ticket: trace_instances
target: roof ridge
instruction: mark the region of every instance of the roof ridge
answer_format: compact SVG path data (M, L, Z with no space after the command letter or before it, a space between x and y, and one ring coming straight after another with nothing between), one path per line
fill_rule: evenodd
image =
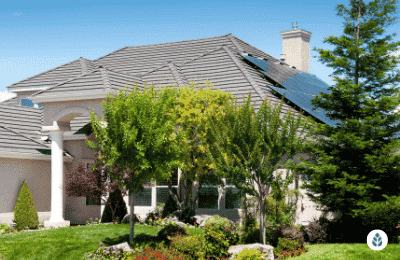
M236 37L231 34L228 34L227 37L239 51L240 52L245 52L243 48L237 43L236 38Z
M166 62L166 64L161 65L155 68L153 68L148 71L141 74L140 74L139 78L140 76L140 78L149 74L164 67L167 67L168 66L168 62Z
M99 69L101 73L103 81L103 83L105 86L105 92L110 92L111 85L109 80L107 71L101 66L99 66Z
M82 68L82 75L84 75L88 73L88 69L86 63L85 64L85 59L82 57L81 56L79 60Z
M22 82L33 78L41 75L50 71L54 70L71 63L74 62L75 62L82 58L81 56L81 58L73 60L73 61L66 63L56 67L43 72L32 76L25 79L19 81L8 86L5 87L7 88L11 88L12 86Z
M121 48L109 53L98 58L92 61L96 63L98 60L103 58L109 55L120 51L124 49L129 48L129 46L124 46L126 47Z
M32 97L33 97L42 93L46 91L48 91L54 88L67 83L69 82L77 79L88 75L93 73L99 71L99 68L95 69L92 69L94 70L88 72L87 74L78 76L71 79L65 81L56 85L50 87L44 90L39 91L29 96Z
M260 89L258 85L253 78L250 73L248 73L239 61L234 55L234 54L231 49L227 46L223 46L222 48L226 51L232 60L240 70L242 72L245 77L253 87L258 94L259 94L263 101L266 97L266 94Z
M187 40L178 41L168 42L152 44L143 45L133 46L127 46L123 48L131 48L146 47L159 45L168 44L178 43L187 42L198 40L202 40L214 38L220 38L225 37L231 33L220 36L216 36L203 38L199 38Z
M46 144L38 142L38 141L27 136L18 132L7 127L3 125L0 125L0 127L5 129L6 130L14 133L15 134L19 135L36 143L46 147L47 148L51 148L46 145Z
M194 61L204 56L211 54L211 53L223 48L225 46L224 44L212 50L199 55L199 56L196 57L188 61L180 63L181 65L185 65L186 64Z
M173 75L179 86L183 86L188 85L188 83L186 79L182 77L181 76L182 73L178 71L176 67L177 67L173 62L169 62L168 65Z

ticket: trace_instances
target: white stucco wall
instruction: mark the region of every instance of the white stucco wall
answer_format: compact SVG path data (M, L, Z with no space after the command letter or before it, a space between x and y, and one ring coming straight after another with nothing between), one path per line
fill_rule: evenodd
M26 181L33 197L36 209L38 212L40 222L50 217L51 171L50 160L44 160L14 159L8 158L0 158L0 174L1 178L0 187L0 222L3 223L12 224L12 220L14 217L14 210L18 195L24 180Z

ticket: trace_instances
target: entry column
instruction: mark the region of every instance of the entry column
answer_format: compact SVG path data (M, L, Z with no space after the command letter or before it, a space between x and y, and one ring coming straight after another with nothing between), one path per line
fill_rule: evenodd
M64 204L63 199L64 182L63 165L63 130L62 132L55 121L52 127L48 127L44 126L42 130L50 131L51 141L51 215L50 220L44 221L44 225L46 228L55 227L53 228L61 227L70 226L70 221L64 220L63 215Z

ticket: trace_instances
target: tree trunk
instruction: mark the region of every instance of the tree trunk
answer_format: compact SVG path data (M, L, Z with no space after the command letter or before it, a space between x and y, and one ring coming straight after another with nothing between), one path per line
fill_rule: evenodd
M259 199L260 203L259 202L260 210L260 233L262 244L266 245L266 236L265 231L266 227L265 218L265 208L264 210L265 204L265 200L266 199L263 198Z
M170 180L168 182L167 180L168 189L169 193L178 207L179 210L183 209L182 208L182 204L179 200L178 196L172 191L172 184Z
M131 191L129 191L129 195L133 196L130 204L131 209L130 224L130 246L133 247L134 233L134 193L133 195Z

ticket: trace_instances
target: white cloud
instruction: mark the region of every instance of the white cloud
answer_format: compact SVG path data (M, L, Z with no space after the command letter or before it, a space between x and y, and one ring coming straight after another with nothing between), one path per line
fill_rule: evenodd
M1 90L0 92L0 102L10 99L16 96L17 95L13 93L9 93L6 91L2 92Z

